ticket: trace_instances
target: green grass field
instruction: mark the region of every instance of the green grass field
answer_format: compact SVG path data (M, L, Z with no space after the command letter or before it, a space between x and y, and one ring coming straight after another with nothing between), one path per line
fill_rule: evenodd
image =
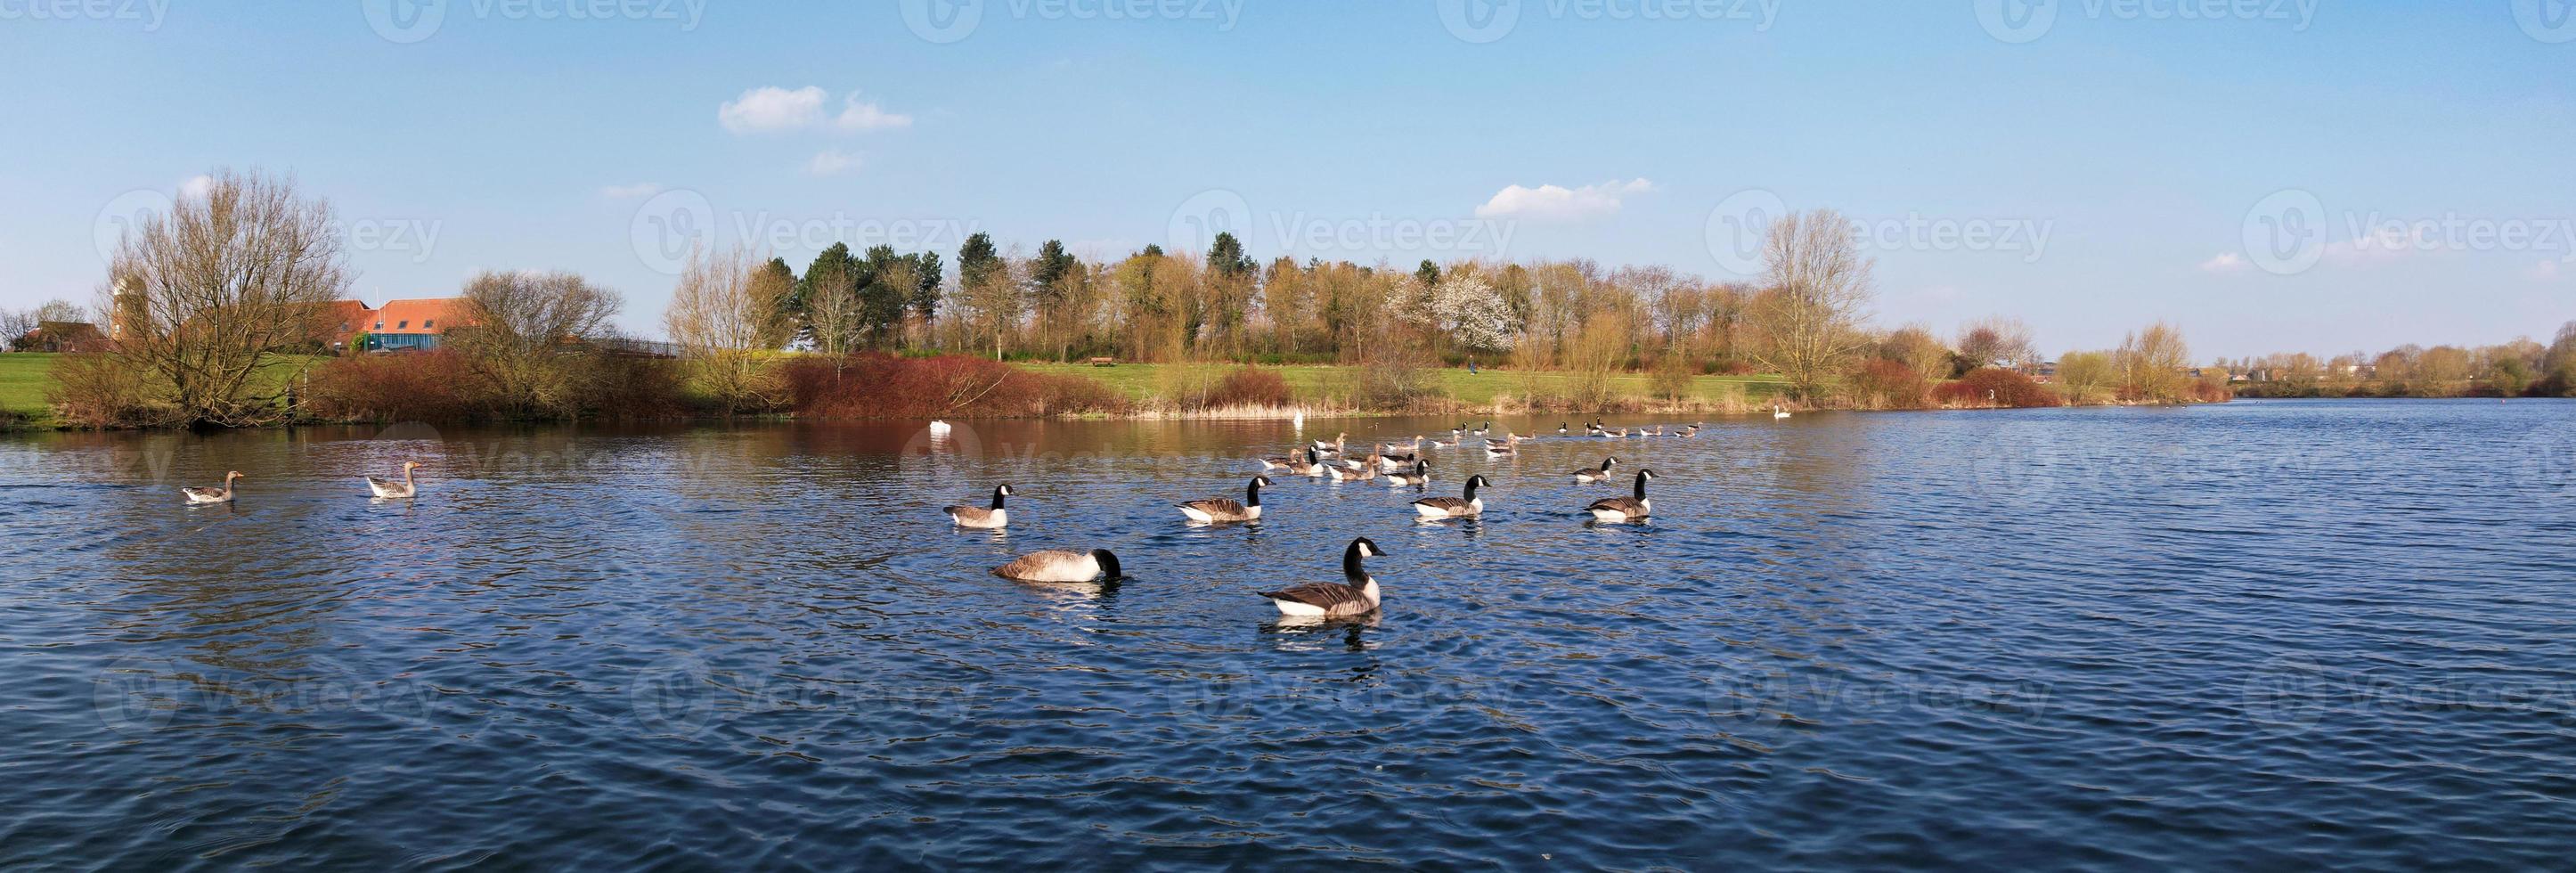
M44 395L52 384L48 369L59 355L47 353L0 353L0 419L17 418L35 424L42 424L52 418Z
M1094 379L1140 400L1150 399L1170 389L1191 383L1195 377L1216 379L1239 365L1225 364L1124 364L1102 368L1082 364L1014 363L1032 372L1075 375ZM1434 370L1438 385L1450 397L1469 406L1489 406L1500 396L1538 395L1563 397L1571 394L1575 375L1562 372L1526 373L1488 369L1472 374L1460 367ZM1706 404L1766 403L1782 390L1777 378L1766 376L1698 376L1693 379L1691 397ZM1359 382L1359 368L1346 366L1304 365L1264 368L1278 371L1303 400L1348 397ZM1613 376L1614 392L1628 397L1644 398L1653 394L1651 377L1641 373Z

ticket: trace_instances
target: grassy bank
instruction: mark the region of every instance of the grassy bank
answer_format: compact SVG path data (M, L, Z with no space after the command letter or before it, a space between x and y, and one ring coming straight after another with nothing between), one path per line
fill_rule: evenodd
M1435 391L1474 411L1516 406L1528 395L1563 398L1575 394L1579 376L1565 372L1522 372L1488 369L1473 374L1462 368L1442 368L1425 371ZM1611 377L1611 394L1638 406L1671 406L1718 411L1768 407L1784 388L1774 376L1693 376L1682 404L1656 401L1652 377L1644 374L1619 374ZM1022 362L1013 365L1031 372L1082 377L1097 381L1141 404L1156 405L1177 388L1224 374L1238 366L1227 364L1122 364L1110 367ZM1326 365L1263 367L1282 375L1301 402L1322 406L1345 406L1363 380L1360 367Z
M45 395L53 383L49 371L57 353L0 353L0 429L13 426L34 427L51 427L52 417Z

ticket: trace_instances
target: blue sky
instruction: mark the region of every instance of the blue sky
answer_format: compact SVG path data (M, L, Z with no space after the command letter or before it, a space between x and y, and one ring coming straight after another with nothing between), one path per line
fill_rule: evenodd
M1728 278L1730 221L1769 208L1833 207L1863 222L1879 263L1878 322L1951 326L1992 312L2023 316L2048 351L2103 346L2159 317L2183 325L2201 357L2542 338L2576 314L2575 22L2564 0L2423 3L2307 0L1961 0L1874 3L1785 0L1171 0L804 3L712 0L394 0L269 4L141 0L1 0L0 307L92 297L103 276L100 229L217 166L290 172L349 221L360 298L444 296L481 268L574 269L626 294L629 327L654 334L672 280L654 250L668 222L774 247L799 268L828 237L953 251L973 229L1026 251L1053 237L1105 258L1147 243L1191 243L1210 214L1247 236L1255 253L1410 263L1426 256L1585 257Z

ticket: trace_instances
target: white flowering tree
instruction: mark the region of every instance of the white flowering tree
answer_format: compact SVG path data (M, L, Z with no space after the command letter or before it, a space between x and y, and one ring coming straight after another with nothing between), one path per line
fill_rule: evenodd
M1430 295L1431 320L1464 349L1492 352L1510 351L1520 327L1511 309L1500 293L1482 276L1461 270L1441 279Z

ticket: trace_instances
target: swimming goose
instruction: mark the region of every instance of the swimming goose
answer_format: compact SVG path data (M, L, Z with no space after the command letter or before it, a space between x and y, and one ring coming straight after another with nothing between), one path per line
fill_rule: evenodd
M182 489L183 494L190 505L228 503L234 500L233 482L244 475L237 471L227 472L222 488L188 487Z
M1390 457L1403 457L1409 460L1413 453L1418 453L1424 440L1422 436L1417 435L1408 443L1384 443L1381 447L1384 453Z
M1483 507L1483 502L1477 494L1479 488L1491 484L1481 475L1471 476L1465 484L1463 497L1435 497L1414 501L1413 506L1422 518L1453 518L1479 516Z
M1699 433L1703 426L1701 423L1696 423L1676 430L1673 435L1678 438L1689 438L1694 437Z
M1278 591L1260 592L1260 596L1270 599L1283 615L1336 617L1360 615L1377 610L1381 603L1381 590L1377 582L1363 570L1362 559L1383 555L1374 542L1364 537L1356 539L1347 547L1343 561L1345 580L1340 583L1310 583Z
M1347 432L1341 432L1333 441L1316 440L1312 442L1311 447L1320 453L1342 453L1347 437Z
M1506 433L1506 437L1513 444L1532 442L1536 441L1538 437L1534 435L1514 435Z
M1348 462L1345 467L1328 468L1327 472L1334 481L1367 481L1376 477L1380 471L1381 460L1378 455L1372 454L1362 461Z
M1119 561L1113 553L1105 549L1095 549L1087 552L1064 550L1045 550L1027 554L991 571L996 576L1020 581L1055 583L1082 583L1102 579L1113 581L1123 578Z
M1592 436L1600 436L1604 435L1604 430L1599 422L1596 420L1587 424L1587 435Z
M1566 423L1562 422L1556 432L1561 436L1568 435L1569 431Z
M1503 440L1499 443L1489 438L1484 447L1486 454L1490 457L1503 457L1515 455L1517 450L1510 435L1507 431L1503 436Z
M1293 450L1290 455L1278 456L1270 456L1260 459L1265 470L1278 469L1293 469L1299 462L1299 457ZM1312 457L1312 449L1307 449L1307 456Z
M1579 484L1590 484L1608 480L1617 461L1614 456L1605 458L1599 467L1578 470L1573 473L1574 481Z
M928 427L928 432L935 437L943 437L949 435L952 430L952 426L943 420L933 420Z
M1488 421L1472 431L1473 434L1480 437L1486 436L1490 429L1490 421Z
M1646 495L1646 485L1657 476L1651 469L1641 469L1637 475L1633 497L1621 497L1607 498L1593 502L1587 509L1597 520L1612 523L1646 519L1651 514L1651 502Z
M1260 489L1273 483L1265 476L1256 476L1248 483L1245 501L1240 503L1230 499L1214 498L1192 501L1175 505L1179 510L1193 522L1204 523L1227 523L1253 521L1261 518Z
M1009 521L1004 499L1015 493L1009 485L1005 484L994 489L989 508L959 505L944 507L942 512L948 515L956 526L981 529L996 529L1005 527Z
M404 499L415 498L417 491L413 477L413 470L424 465L415 461L407 461L402 466L403 478L400 482L373 477L366 477L366 481L374 497L389 499Z
M1625 438L1628 434L1628 430L1624 428L1613 429L1607 428L1600 428L1597 435L1610 438Z
M1774 420L1790 418L1792 414L1776 404L1773 416Z
M1419 486L1428 482L1430 470L1427 461L1415 461L1410 471L1399 471L1387 473L1384 477L1389 487Z
M1660 424L1650 428L1636 430L1636 436L1643 437L1659 437L1663 435L1663 428Z
M1287 470L1290 474L1313 478L1321 477L1326 474L1328 468L1326 464L1322 463L1316 451L1310 448L1306 452L1304 462L1293 462L1287 466Z
M1435 448L1453 448L1460 445L1461 439L1458 431L1453 431L1453 436L1447 440L1435 439L1430 441L1430 445Z

